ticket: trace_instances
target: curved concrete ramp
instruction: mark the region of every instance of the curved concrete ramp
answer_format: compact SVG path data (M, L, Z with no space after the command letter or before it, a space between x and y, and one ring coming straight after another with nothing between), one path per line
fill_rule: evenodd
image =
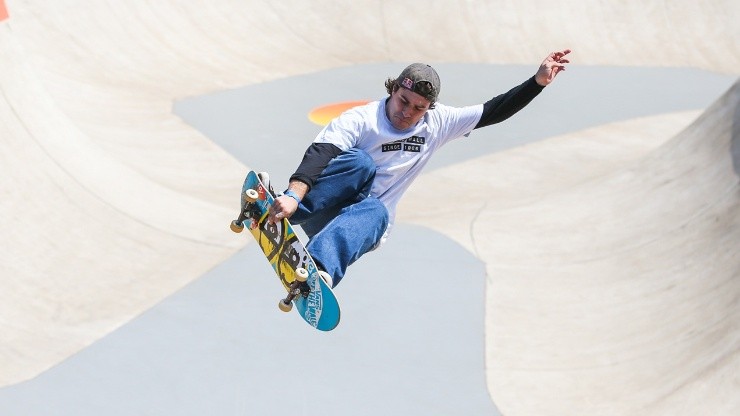
M8 18L0 22L0 214L3 218L0 257L0 386L38 380L86 349L233 256L245 243L226 229L246 166L172 114L172 102L187 97L357 64L417 61L537 65L547 51L570 46L578 65L687 66L736 75L740 64L740 4L718 0L674 7L658 0L638 3L528 0L503 4L477 1L432 7L365 0L346 4L300 2L5 0ZM614 126L601 127L594 136L580 136L584 147L557 144L563 137L430 172L408 196L403 220L439 230L477 256L487 269L484 353L488 391L503 414L731 413L739 407L735 392L738 384L738 194L737 91L736 86L698 121L663 147L610 158L609 147L589 140L595 137L607 142ZM427 199L425 185L452 180L474 195L456 226L438 221L451 207L415 209ZM459 175L468 168L492 174ZM2 389L10 403L16 390ZM541 172L526 164L543 163ZM227 333L214 342L229 343Z
M80 12L88 6L65 8L56 3L28 4L9 2L10 19L0 25L0 59L3 63L0 104L2 148L0 212L3 218L0 307L0 384L9 384L33 377L100 338L228 257L241 245L213 224L225 221L231 214L225 203L226 184L240 176L244 167L169 114L172 93L156 93L146 82L114 75L111 64L95 58L121 53L114 47L107 51L100 26ZM110 16L110 26L117 20Z
M416 184L406 200L407 221L427 224L487 259L487 343L488 383L498 406L510 414L731 414L740 407L737 391L740 357L737 344L740 337L740 255L740 83L736 85L680 134L652 152L611 171L583 168L598 163L604 152L592 135L570 136L565 147L558 138L429 173ZM455 207L419 208L434 206L435 194L456 185L456 178L475 176L482 179L462 190L468 197L464 217L453 223L432 220L455 215ZM569 153L550 153L568 146L575 150ZM619 140L620 131L614 128L612 140Z

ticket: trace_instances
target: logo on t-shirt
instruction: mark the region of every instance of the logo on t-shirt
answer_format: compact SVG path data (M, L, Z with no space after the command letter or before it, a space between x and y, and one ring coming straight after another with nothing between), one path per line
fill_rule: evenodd
M406 151L415 152L421 152L422 147L425 143L425 138L418 136L413 136L405 139L392 142L386 143L382 145L382 152Z

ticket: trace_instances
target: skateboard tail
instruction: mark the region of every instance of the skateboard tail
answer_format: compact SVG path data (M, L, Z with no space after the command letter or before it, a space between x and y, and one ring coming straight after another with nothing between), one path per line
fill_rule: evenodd
M325 312L319 320L316 328L322 331L330 331L337 327L340 321L340 311L338 305L335 304L329 309L325 311Z
M337 327L340 321L340 310L338 301L333 302L323 302L319 318L315 327L322 331L330 331ZM317 272L316 280L319 282L319 290L324 293L330 292L330 290L324 281L319 277ZM321 299L322 295L317 297Z
M318 270L313 264L309 264L309 276L308 283L311 289L308 295L296 300L297 309L305 321L315 328L322 331L330 331L338 326L340 318L340 308L337 300L332 296L334 302L324 302L324 294L330 294L331 290L319 275Z

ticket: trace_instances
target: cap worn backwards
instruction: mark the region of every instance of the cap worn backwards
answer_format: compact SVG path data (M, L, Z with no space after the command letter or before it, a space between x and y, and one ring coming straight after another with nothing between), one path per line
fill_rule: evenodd
M440 89L440 80L436 71L429 65L421 63L414 63L405 68L401 73L397 79L398 85L408 89L422 96L427 99L432 103L436 102Z

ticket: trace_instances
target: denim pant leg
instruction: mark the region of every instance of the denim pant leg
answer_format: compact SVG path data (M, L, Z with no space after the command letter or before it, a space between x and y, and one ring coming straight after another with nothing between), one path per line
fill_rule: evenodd
M364 254L376 247L387 229L389 217L386 207L377 199L369 196L376 171L376 164L367 153L358 149L349 149L332 160L319 177L310 191L299 205L298 209L291 218L291 223L300 225L309 238L307 249L322 269L331 275L335 286L344 277L347 267Z
M357 149L351 149L344 152L332 160L319 177L310 191L299 205L298 209L291 218L291 223L299 225L310 238L324 228L326 224L338 215L341 209L347 206L363 200L369 195L376 172L376 165L370 156L364 151Z
M331 275L335 286L342 280L348 267L363 255L376 247L380 242L387 228L389 221L388 211L384 204L374 197L369 197L361 201L343 208L336 217L329 222L322 230L311 238L307 246L308 251L321 268Z

